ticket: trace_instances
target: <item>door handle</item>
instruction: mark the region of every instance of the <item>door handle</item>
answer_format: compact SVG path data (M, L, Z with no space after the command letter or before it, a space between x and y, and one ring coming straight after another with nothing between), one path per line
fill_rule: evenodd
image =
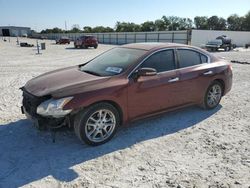
M211 71L204 72L203 75L212 75L213 73L213 71L209 70Z
M167 81L170 83L179 81L179 77L175 77L177 78L172 78Z

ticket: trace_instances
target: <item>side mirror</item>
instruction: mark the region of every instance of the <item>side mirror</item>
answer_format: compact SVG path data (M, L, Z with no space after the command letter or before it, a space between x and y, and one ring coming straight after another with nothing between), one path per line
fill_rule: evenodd
M142 68L137 71L137 75L140 77L141 76L155 76L157 73L156 69L152 68Z

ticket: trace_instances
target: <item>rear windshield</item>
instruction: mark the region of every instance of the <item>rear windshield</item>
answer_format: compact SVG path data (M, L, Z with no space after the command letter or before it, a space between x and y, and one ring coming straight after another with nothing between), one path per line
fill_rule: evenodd
M138 49L120 48L119 47L110 50L92 60L86 64L80 67L80 70L85 72L91 74L99 76L111 76L123 73L125 71L126 71L129 66L136 62L136 60L142 56L147 51Z

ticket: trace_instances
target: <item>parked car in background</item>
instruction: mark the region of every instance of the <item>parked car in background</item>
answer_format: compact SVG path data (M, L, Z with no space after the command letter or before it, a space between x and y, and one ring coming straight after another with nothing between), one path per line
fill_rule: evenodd
M206 109L213 109L217 107L222 97L230 91L232 84L232 69L230 63L211 54L199 48L179 44L167 43L138 43L134 44L129 44L114 48L100 55L84 64L61 69L44 74L33 79L27 82L25 86L21 88L23 92L23 99L22 112L35 123L36 127L42 127L47 126L51 128L56 128L67 125L74 128L76 134L80 140L92 145L100 145L110 140L114 135L118 127L132 121L192 105L198 105Z
M39 39L44 40L49 38L45 36L40 36Z
M32 44L30 44L26 42L21 42L20 45L20 47L34 47L34 45Z
M70 44L70 39L67 37L62 37L58 39L56 39L56 44Z
M237 46L235 45L233 45L230 38L224 35L218 37L214 40L208 41L208 42L205 46L208 51L218 51L220 49L224 49L224 51L229 51Z
M83 48L94 47L96 49L98 46L98 42L97 38L93 36L89 36L85 35L86 36L82 36L78 38L74 41L74 44L75 48Z

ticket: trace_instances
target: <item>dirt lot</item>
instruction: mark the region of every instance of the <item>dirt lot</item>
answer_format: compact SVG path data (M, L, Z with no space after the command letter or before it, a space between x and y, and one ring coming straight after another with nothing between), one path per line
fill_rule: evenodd
M221 104L217 109L210 111L204 111L197 107L186 108L180 111L169 113L153 119L132 123L130 127L120 130L114 138L107 144L96 147L91 147L80 143L72 131L62 130L56 136L56 142L52 144L50 132L38 132L32 125L20 112L21 100L21 92L19 88L25 84L28 80L42 73L59 68L82 63L114 46L100 45L98 49L73 49L73 45L55 45L50 41L46 41L46 50L42 51L42 55L36 55L36 48L22 48L16 45L15 37L9 42L0 41L0 158L0 187L105 187L216 187L250 187L250 65L233 64L234 79L232 91L222 99ZM241 50L237 52L223 52L215 54L230 60L246 61L250 62L250 51ZM19 39L25 41L35 44L35 40Z

